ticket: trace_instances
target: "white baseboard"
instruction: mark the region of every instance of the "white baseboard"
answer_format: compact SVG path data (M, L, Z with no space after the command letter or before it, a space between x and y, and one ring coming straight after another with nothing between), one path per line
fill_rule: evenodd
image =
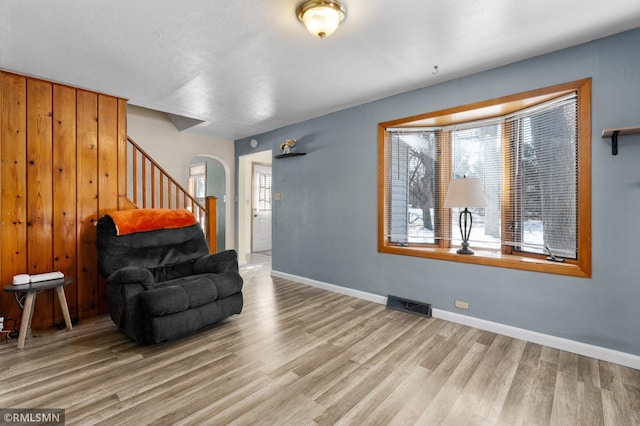
M381 296L366 292L349 288L323 282L278 271L272 270L270 275L303 284L319 288L333 292L377 303L386 305L387 296Z
M640 356L602 347L537 332L477 318L448 311L434 308L432 314L434 318L445 320L518 339L589 357L613 363L640 370ZM278 271L272 270L270 275L341 294L381 304L386 305L387 297L319 281Z
M532 331L503 324L484 320L473 317L439 309L432 309L432 313L433 317L492 332L503 335L573 353L597 359L621 365L636 369L640 369L640 356L635 355L602 347Z

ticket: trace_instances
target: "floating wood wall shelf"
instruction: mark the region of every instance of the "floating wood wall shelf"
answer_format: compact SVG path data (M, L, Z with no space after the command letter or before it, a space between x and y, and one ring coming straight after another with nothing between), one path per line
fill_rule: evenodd
M612 155L618 155L618 137L625 135L635 135L640 134L640 126L634 126L632 127L618 128L608 129L604 129L602 133L602 138L611 138L612 146Z
M306 155L306 153L302 152L292 152L292 153L276 155L273 157L277 159L286 158L299 156Z

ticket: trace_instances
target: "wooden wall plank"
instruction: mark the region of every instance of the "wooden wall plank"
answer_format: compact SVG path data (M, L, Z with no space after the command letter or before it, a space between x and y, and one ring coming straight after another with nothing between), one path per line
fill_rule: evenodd
M118 106L117 99L109 96L98 95L98 150L99 172L99 211L100 217L108 211L117 210L118 206L118 184L117 180L118 174Z
M70 313L74 322L107 311L106 286L98 274L95 224L100 214L126 204L126 100L112 97L19 75L0 71L0 280L2 285L10 283L13 276L19 273L36 273L57 270L75 278L74 283L64 288ZM50 327L63 321L57 302L51 293L39 293L33 320L34 328ZM20 320L21 311L12 294L0 292L0 315Z
M3 126L4 118L3 97L4 89L3 91L4 81L4 75L0 71L0 168L2 165L2 157L1 153L2 151L3 137L3 133L2 129L6 126ZM0 225L0 284L5 284L7 283L2 281L2 269L4 250L1 243L3 239L2 228ZM0 294L0 313L6 314L7 310L4 309L5 300L8 306L8 297L4 297L4 291L3 294ZM2 183L2 174L0 169L0 213L2 210L2 197L1 193ZM2 219L1 212L0 214L0 224Z
M27 272L26 231L26 204L27 200L26 171L26 77L3 73L0 76L2 91L0 122L0 128L2 144L0 148L0 171L2 186L0 198L2 207L0 226L0 240L3 255L0 281L4 284L11 284L13 275ZM2 311L4 316L14 318L19 320L21 312L17 304L11 294L2 292Z
M103 95L98 95L98 134L99 196L99 212L98 217L102 217L105 213L118 209L118 107L118 103L116 98ZM108 309L106 293L106 281L101 277L99 277L98 288L98 304L100 313L107 313Z
M87 317L99 315L98 297L99 299L98 283L96 237L96 233L94 225L98 218L98 107L97 94L78 89L77 96L77 226L77 270L76 279L78 283L78 312L81 317Z
M77 291L78 281L76 275L76 231L77 227L76 216L76 89L54 84L53 91L53 214L54 235L53 242L53 269L62 272L66 275L74 277L75 281L64 288L70 315L73 321L78 321L78 310ZM54 302L54 324L63 324L63 318L58 304Z
M126 178L127 174L127 101L123 99L118 99L118 146L117 150L118 160L118 188L119 208L123 210L128 203L127 197L127 182Z
M53 267L52 256L53 243L52 210L52 84L44 81L28 78L27 83L27 168L27 274L34 274L51 272ZM53 290L48 290L40 293L37 297L32 321L32 328L42 328L51 324L53 316L53 303L54 299Z

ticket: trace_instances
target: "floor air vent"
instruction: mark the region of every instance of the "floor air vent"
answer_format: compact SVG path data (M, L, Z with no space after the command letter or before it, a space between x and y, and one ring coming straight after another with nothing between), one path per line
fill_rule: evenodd
M412 313L426 317L431 317L432 315L431 305L426 303L419 302L401 298L396 296L388 295L386 307L388 308L405 312Z

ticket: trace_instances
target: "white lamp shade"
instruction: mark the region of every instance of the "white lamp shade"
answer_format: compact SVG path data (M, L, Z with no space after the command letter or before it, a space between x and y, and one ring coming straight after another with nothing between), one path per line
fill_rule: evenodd
M487 205L485 196L483 191L481 179L476 178L465 178L461 179L454 179L450 182L444 205L445 208L461 207L484 207Z

